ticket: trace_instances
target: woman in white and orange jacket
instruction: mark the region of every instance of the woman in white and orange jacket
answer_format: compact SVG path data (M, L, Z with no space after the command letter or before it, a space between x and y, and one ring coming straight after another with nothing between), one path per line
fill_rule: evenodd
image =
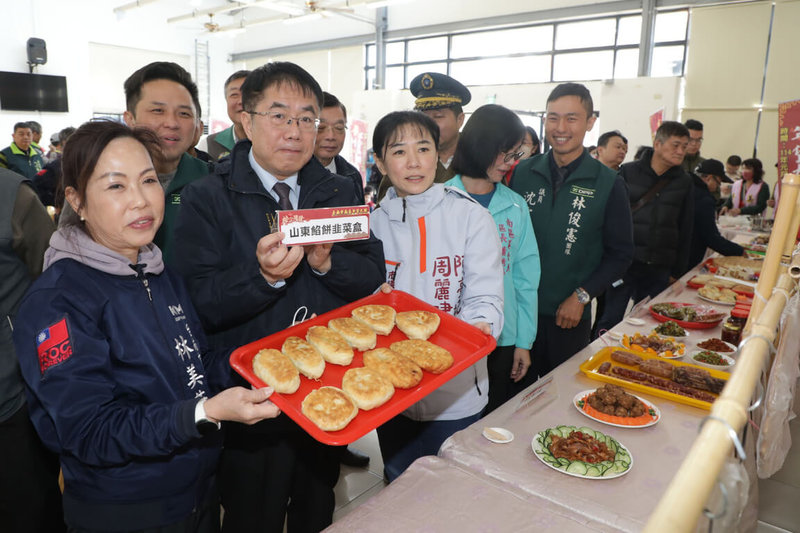
M479 328L485 333L498 337L503 327L503 277L500 240L494 221L488 211L462 191L434 183L439 131L435 122L421 112L392 112L377 123L373 137L373 147L380 172L390 178L392 186L371 219L371 230L383 243L387 269L387 283L394 288L407 292ZM379 428L378 433L387 478L391 481L398 476L416 459L422 456L435 454L446 437L478 420L488 400L488 376L485 358L481 359L425 398Z

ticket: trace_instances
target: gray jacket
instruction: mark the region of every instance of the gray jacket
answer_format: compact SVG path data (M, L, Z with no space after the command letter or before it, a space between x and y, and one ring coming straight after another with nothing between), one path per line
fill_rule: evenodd
M501 246L495 223L488 211L462 191L436 183L422 194L399 198L392 186L379 207L372 213L371 230L383 243L387 269L387 281L397 289L407 292L469 323L484 321L491 325L493 334L497 339L503 327L503 273L501 265ZM410 418L420 421L459 419L479 413L487 404L488 376L485 357L404 412Z

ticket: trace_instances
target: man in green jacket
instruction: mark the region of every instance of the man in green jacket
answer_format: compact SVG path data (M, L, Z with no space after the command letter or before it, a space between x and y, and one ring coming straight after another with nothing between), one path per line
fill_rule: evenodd
M7 147L0 151L0 168L6 168L15 172L25 177L30 180L43 168L44 164L41 153L33 147L33 135L31 125L27 122L19 122L14 125L14 131L12 135L13 142Z
M222 131L209 135L206 140L206 150L213 161L217 160L230 154L235 144L240 140L247 139L241 122L242 104L241 87L250 70L239 70L227 78L224 87L228 118L234 123L230 127Z
M173 236L174 228L180 207L182 189L190 183L208 174L210 169L206 163L190 156L186 152L193 143L196 129L199 125L200 109L198 90L189 73L175 62L154 62L143 67L132 74L124 83L127 109L124 114L124 120L130 127L141 126L150 129L158 135L161 145L161 156L155 158L153 162L160 181L165 190L165 207L164 220L154 242L161 248L166 263L172 263Z
M624 182L610 169L591 157L583 145L584 136L593 126L595 121L592 98L585 86L573 83L565 83L557 86L548 97L545 120L545 136L552 149L548 152L520 162L513 175L512 188L524 198L528 206L539 249L541 272L538 294L538 331L531 352L533 370L525 378L529 383L546 374L589 344L591 324L591 299L602 293L624 274L631 262L634 250L630 209Z

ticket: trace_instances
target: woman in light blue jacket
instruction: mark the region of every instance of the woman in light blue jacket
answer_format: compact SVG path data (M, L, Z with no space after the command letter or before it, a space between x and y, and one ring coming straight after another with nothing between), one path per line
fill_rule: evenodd
M489 376L489 400L485 414L507 401L520 390L514 385L523 378L531 365L530 350L537 331L537 293L540 276L540 265L538 248L526 203L523 198L502 183L503 177L517 160L523 155L522 144L525 137L525 128L516 114L502 106L490 104L482 106L474 112L462 131L452 164L457 175L445 184L465 191L489 211L497 226L502 247L501 258L504 276L504 325L495 351L490 354L487 361Z

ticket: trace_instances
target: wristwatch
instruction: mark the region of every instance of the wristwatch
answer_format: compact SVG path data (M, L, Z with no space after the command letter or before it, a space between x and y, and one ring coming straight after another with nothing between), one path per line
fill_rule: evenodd
M580 287L575 289L575 293L580 304L584 305L588 304L591 300L589 293L585 290Z
M199 433L203 436L213 433L220 429L221 424L208 419L204 408L204 404L208 398L203 397L198 401L195 407L195 423Z

